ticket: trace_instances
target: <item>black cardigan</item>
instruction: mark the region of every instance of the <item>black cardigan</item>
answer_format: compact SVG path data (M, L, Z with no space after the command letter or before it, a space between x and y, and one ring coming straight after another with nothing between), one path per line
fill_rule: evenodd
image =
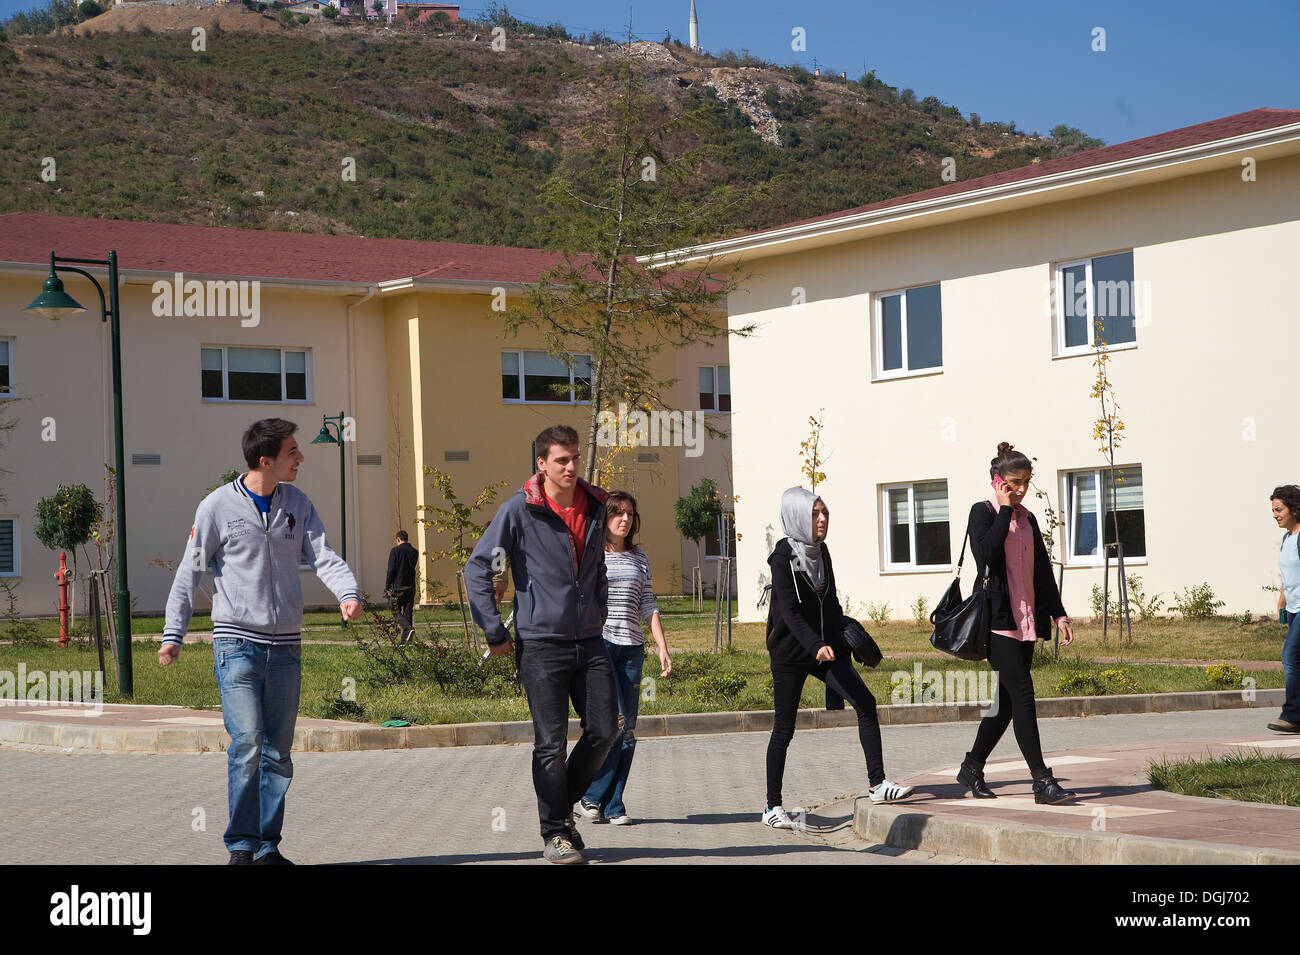
M823 644L830 645L837 659L848 656L849 650L843 639L843 613L837 594L833 569L828 548L822 542L821 552L826 584L823 596L819 598L808 573L791 568L792 551L789 539L784 537L776 546L768 559L772 582L766 642L772 661L784 663L817 666L816 653Z
M1011 506L1002 506L995 515L991 503L986 500L972 506L968 522L971 549L980 575L975 587L981 587L986 566L989 573L988 588L991 630L1018 630L1010 607L1006 571L1005 545L1012 513ZM1052 565L1035 517L1027 511L1034 541L1034 562L1035 628L1038 639L1050 639L1053 620L1066 615L1052 570Z

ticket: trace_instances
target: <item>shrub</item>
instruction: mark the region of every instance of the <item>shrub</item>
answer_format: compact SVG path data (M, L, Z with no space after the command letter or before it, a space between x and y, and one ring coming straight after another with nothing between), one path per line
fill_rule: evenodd
M327 697L323 699L322 718L331 719L356 720L363 718L365 709L363 705L355 701L345 699L341 697Z
M1244 675L1242 670L1231 664L1218 664L1205 667L1205 675L1208 681L1216 685L1231 689L1238 689L1242 687Z
M1074 672L1063 677L1055 684L1055 693L1062 695L1106 695L1106 686L1103 680L1096 675L1082 672Z
M306 24L310 22L311 18L309 14L303 13L299 13L296 18L298 23L302 24Z
M90 19L103 13L102 7L94 0L82 0L78 7L79 12L83 20Z
M673 657L673 670L668 680L679 678L685 681L698 677L717 673L721 668L722 661L720 656L711 653L697 652L684 652Z
M883 627L888 623L891 613L890 605L886 602L877 602L867 604L866 609L869 619L877 626Z
M911 606L912 613L917 624L924 627L928 622L929 610L928 599L923 595L918 595L917 599Z
M1135 615L1142 621L1148 621L1155 618L1163 607L1163 600L1157 593L1148 598L1144 594L1141 576L1131 575L1126 578L1129 598L1130 613ZM1123 606L1117 589L1109 593L1109 614L1112 622L1121 622L1123 618ZM1093 584L1091 596L1091 604L1094 621L1100 622L1102 615L1103 591L1099 585Z
M702 705L725 705L733 703L748 684L744 676L733 672L725 672L712 675L702 676L696 679L691 696L693 701Z
M336 19L339 15L338 9L332 6L327 6L322 11L322 16L327 19L331 20Z
M1213 617L1216 610L1226 605L1224 601L1215 599L1214 591L1207 581L1193 588L1184 588L1182 596L1174 596L1173 601L1173 606L1185 619L1207 619Z
M1128 668L1109 668L1101 671L1100 676L1105 683L1108 691L1134 693L1138 692L1140 688L1136 681L1130 678Z
M286 9L280 9L277 14L277 18L281 24L288 26L288 25L292 24L294 18L292 13Z

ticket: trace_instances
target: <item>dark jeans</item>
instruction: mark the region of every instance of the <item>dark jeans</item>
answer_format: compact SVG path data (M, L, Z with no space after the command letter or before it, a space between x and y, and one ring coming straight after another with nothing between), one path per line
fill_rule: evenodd
M519 678L526 692L535 735L532 770L543 842L567 833L565 822L573 807L592 782L620 735L616 692L612 664L602 636L580 640L561 638L534 638L515 641ZM569 700L582 722L583 734L566 758Z
M970 754L973 759L982 764L987 759L1003 735L1009 723L1013 722L1016 740L1032 774L1037 777L1046 773L1037 724L1031 668L1036 641L1022 641L998 634L990 634L989 663L998 674L999 696L996 709L980 721L975 742Z
M771 808L782 804L781 792L788 747L794 735L797 711L806 678L811 675L823 681L827 687L849 702L857 713L860 742L866 762L870 785L874 787L885 779L880 728L876 711L876 702L846 655L830 663L803 665L772 662L775 716L767 752L767 807Z
M1280 718L1294 724L1300 724L1300 614L1287 613L1288 631L1282 651L1282 660L1284 668L1285 690L1285 699Z
M404 643L413 632L413 607L415 595L415 588L408 588L394 589L390 599L390 604L395 622L401 629L402 639Z

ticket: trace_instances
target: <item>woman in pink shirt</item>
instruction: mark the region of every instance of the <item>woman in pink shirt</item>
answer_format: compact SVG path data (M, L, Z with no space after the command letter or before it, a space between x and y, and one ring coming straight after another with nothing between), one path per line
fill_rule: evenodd
M1053 619L1059 622L1064 632L1062 647L1072 643L1072 629L1053 576L1051 562L1034 515L1021 505L1033 473L1030 459L1003 441L991 463L992 496L972 506L967 529L979 572L977 587L982 587L986 567L990 625L989 662L998 675L999 695L995 708L980 722L974 747L967 753L957 778L977 798L994 798L983 777L983 765L1011 722L1016 740L1031 772L1035 803L1053 804L1071 800L1077 795L1063 788L1044 763L1037 724L1031 668L1036 641L1050 639Z

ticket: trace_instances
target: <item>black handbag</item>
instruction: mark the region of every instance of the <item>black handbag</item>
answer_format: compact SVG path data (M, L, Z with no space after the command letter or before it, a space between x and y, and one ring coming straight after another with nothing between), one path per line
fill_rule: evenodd
M986 565L982 588L974 590L970 598L961 599L960 578L966 546L966 538L964 538L955 578L928 618L935 628L929 641L936 649L965 660L982 660L987 657L990 638L990 615L987 592L989 569Z
M883 657L881 650L860 622L845 615L843 621L843 637L851 652L853 657L869 668L875 668L881 661Z

